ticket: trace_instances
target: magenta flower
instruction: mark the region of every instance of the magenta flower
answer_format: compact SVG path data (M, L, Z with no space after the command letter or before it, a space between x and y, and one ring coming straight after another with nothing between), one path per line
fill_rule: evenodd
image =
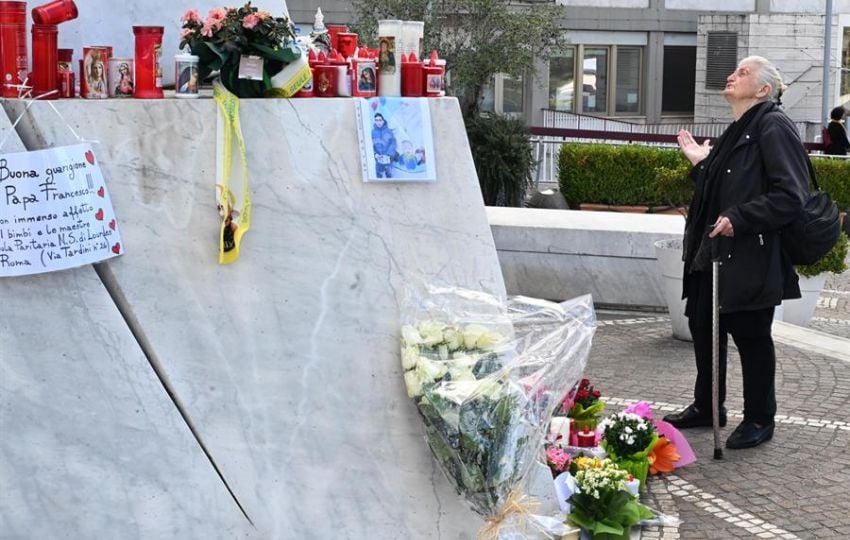
M547 460L550 466L550 468L557 472L562 472L571 464L571 457L564 449L554 446L550 446L546 451Z
M633 404L626 408L624 412L629 413L635 414L641 417L649 420L653 420L653 415L651 407L647 402L643 401L638 402Z

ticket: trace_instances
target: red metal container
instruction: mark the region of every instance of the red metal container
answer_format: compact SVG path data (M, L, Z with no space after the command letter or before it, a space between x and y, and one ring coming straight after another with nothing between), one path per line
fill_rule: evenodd
M107 80L107 75L108 49L105 47L85 47L83 50L83 58L81 62L80 85L80 97L88 99L104 99L108 97Z
M78 16L78 10L73 0L55 0L44 5L33 8L32 13L33 22L36 24L59 24L66 21L74 19Z
M19 93L19 86L26 77L28 66L26 27L26 1L0 1L0 94L4 97L17 97Z
M151 99L163 98L162 81L161 51L164 27L160 26L132 26L135 37L135 82L134 97L138 98Z
M32 34L33 77L32 85L33 89L33 97L40 99L55 99L59 97L57 89L58 41L58 28L56 24L40 24L34 23L31 30Z

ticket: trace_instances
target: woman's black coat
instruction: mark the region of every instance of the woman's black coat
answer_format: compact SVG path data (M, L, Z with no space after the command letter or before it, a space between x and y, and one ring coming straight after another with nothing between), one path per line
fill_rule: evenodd
M722 313L760 309L780 304L783 299L800 297L798 279L791 264L781 252L779 230L799 214L808 191L808 158L794 125L781 109L773 103L755 105L762 109L735 143L732 151L716 176L720 182L718 189L712 190L716 199L711 206L730 219L734 229L734 236L727 239L720 262L719 301ZM694 166L692 177L699 192L707 180L707 159ZM690 266L693 262L692 255L685 262L684 290L683 297L687 296ZM718 216L709 214L707 223L714 223ZM697 215L693 204L688 216ZM687 234L699 234L696 230Z

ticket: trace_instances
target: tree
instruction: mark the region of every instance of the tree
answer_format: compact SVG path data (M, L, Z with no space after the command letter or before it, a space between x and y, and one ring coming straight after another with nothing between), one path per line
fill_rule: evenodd
M425 22L424 51L437 50L446 61L449 81L448 92L458 97L465 117L477 116L484 88L498 72L517 77L530 74L536 58L546 60L567 43L559 24L566 8L548 3L518 3L500 0L355 0L353 4L356 30L364 41L374 45L376 41L377 20L385 19L421 20Z

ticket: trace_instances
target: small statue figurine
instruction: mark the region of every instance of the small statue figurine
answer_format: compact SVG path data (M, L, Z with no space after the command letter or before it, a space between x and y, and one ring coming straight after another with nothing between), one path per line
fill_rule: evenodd
M320 7L316 10L312 32L310 34L311 48L317 51L324 51L325 53L329 53L331 48L331 43L330 36L323 22L324 17Z

